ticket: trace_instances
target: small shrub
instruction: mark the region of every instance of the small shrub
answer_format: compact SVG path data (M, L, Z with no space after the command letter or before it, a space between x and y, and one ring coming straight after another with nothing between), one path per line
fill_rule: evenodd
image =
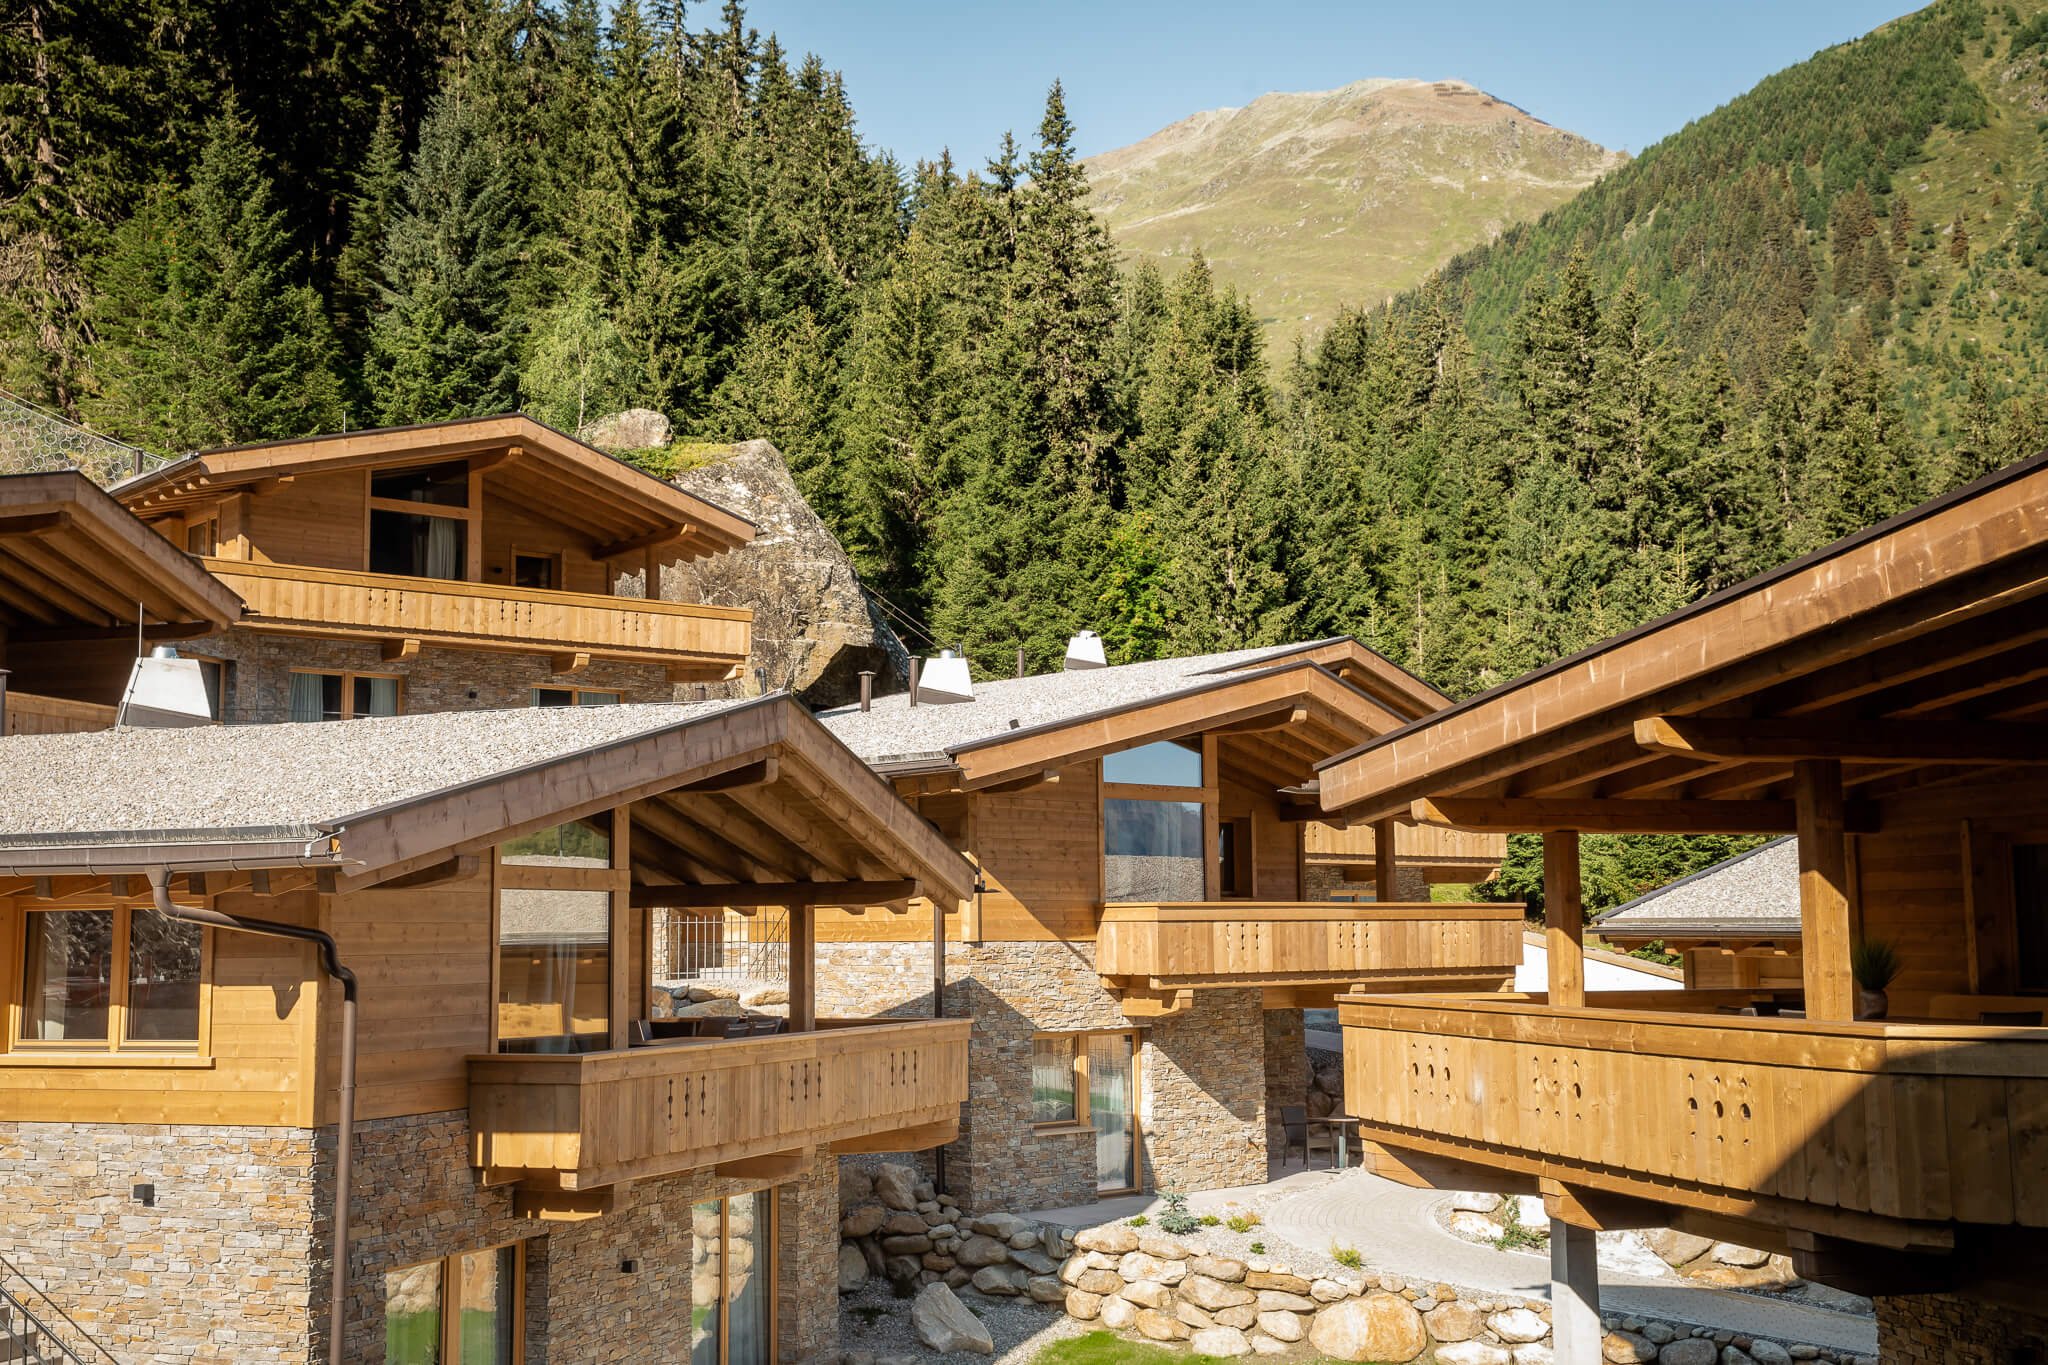
M1186 1195L1178 1192L1164 1192L1162 1198L1165 1208L1158 1220L1160 1228L1171 1236L1184 1236L1194 1233L1202 1226L1200 1219L1188 1211Z
M1249 1244L1249 1250L1252 1255L1262 1255L1266 1254L1266 1249L1265 1244L1261 1241L1254 1241Z
M1233 1215L1227 1221L1226 1225L1231 1231L1241 1234L1248 1232L1259 1224L1261 1220L1257 1213L1248 1213Z
M1332 1245L1331 1253L1332 1259L1338 1264L1350 1270L1358 1270L1363 1268L1363 1256L1357 1249Z
M1213 1214L1205 1214L1200 1217L1199 1221L1202 1227L1207 1228L1218 1226L1223 1221Z
M1134 1228L1142 1228L1148 1225L1150 1221L1146 1215L1140 1214L1133 1217L1127 1220L1127 1225Z
M1521 1219L1519 1198L1509 1197L1502 1206L1503 1221L1501 1234L1492 1241L1496 1249L1504 1251L1525 1247L1538 1248L1546 1247L1548 1243L1548 1230L1524 1224Z

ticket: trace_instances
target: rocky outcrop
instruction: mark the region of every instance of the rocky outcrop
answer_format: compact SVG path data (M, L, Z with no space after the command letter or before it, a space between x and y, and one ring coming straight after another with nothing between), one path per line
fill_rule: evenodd
M1119 1256L1102 1252L1085 1253L1094 1259L1063 1275L1062 1262L1074 1248L1062 1229L999 1211L971 1215L949 1194L941 1194L913 1168L897 1161L869 1166L841 1166L841 1265L851 1267L850 1253L905 1294L935 1285L992 1299L1023 1300L1056 1305L1095 1286L1120 1292L1126 1284L1116 1272ZM1138 1257L1139 1238L1122 1228L1125 1238L1112 1239Z
M779 450L763 439L714 449L710 457L676 474L675 485L753 522L758 530L750 546L684 565L663 577L663 598L753 609L753 647L743 679L708 690L714 695L752 695L761 690L760 673L769 689L790 689L815 708L857 700L859 671L874 670L876 691L901 690L908 678L908 652L868 597L845 550L799 491Z
M654 449L667 446L671 439L671 425L664 413L644 408L633 408L588 423L577 432L577 437L586 443L610 451L633 451Z

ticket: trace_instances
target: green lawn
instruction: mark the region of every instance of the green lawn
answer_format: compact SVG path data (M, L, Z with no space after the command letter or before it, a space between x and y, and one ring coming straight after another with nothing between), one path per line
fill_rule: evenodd
M1196 1363L1224 1365L1222 1358L1191 1354L1150 1343L1127 1340L1107 1330L1096 1330L1080 1337L1061 1340L1049 1345L1033 1359L1032 1365L1192 1365ZM1337 1365L1334 1361L1310 1360L1301 1365Z

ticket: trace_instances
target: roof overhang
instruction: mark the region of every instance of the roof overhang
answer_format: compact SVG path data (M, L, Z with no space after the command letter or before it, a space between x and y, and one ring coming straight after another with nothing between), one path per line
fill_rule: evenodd
M1590 927L1604 938L1616 942L1662 941L1668 943L1705 945L1730 942L1753 943L1798 941L1803 930L1799 918L1733 916L1718 918L1689 917L1673 919L1594 920Z
M13 642L75 642L97 638L134 637L139 626L153 638L181 638L212 633L239 619L243 603L233 592L80 472L61 472L0 476L0 622Z
M489 489L551 519L576 526L594 541L600 556L668 545L693 558L748 544L756 531L751 522L525 415L513 414L328 435L197 452L117 484L112 492L139 515L153 517L209 506L225 496L275 487L279 481L314 474L461 460L486 467Z
M1408 721L1433 713L1453 704L1449 697L1424 680L1349 636L1305 644L1299 648L1277 650L1250 663L1211 671L1221 673L1254 671L1284 661L1305 661L1318 664L1375 701L1391 713Z
M1849 765L1852 825L1864 798L1889 797L1925 780L1930 767L1966 780L1974 768L2048 761L2048 731L2038 726L2048 671L2048 456L2019 464L1803 558L1328 760L1318 767L1323 807L1359 819L1410 818L1473 829L1770 832L1791 829L1790 770L1802 758L1834 758Z

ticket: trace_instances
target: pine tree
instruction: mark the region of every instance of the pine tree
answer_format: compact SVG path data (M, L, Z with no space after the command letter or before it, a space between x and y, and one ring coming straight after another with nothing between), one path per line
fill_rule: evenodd
M300 276L301 264L243 114L232 100L209 124L207 142L187 187L159 192L119 230L100 271L93 320L99 336L91 357L100 390L84 406L99 425L163 449L181 449L307 434L337 427L342 417L336 346L318 297Z

